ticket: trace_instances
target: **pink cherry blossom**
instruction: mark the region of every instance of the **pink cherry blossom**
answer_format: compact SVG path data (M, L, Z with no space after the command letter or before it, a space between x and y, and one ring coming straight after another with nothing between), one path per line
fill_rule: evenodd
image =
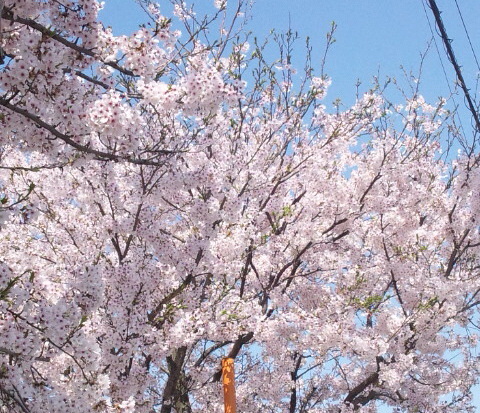
M395 106L376 90L365 91L349 109L333 108L324 100L331 81L328 76L313 76L311 69L295 75L294 65L268 63L260 47L248 46L238 19L248 2L227 14L225 1L214 1L218 14L205 27L189 4L174 0L177 24L161 14L159 6L146 2L149 23L130 36L115 36L97 20L101 5L93 0L34 1L5 0L1 16L3 61L0 74L0 411L31 413L152 412L223 412L219 363L225 355L236 359L238 411L303 413L378 412L384 404L399 412L473 412L472 388L479 378L478 350L480 175L477 150L448 157L445 136L456 133L443 99L433 105L418 94ZM219 27L220 39L211 38ZM182 36L175 28L184 24Z

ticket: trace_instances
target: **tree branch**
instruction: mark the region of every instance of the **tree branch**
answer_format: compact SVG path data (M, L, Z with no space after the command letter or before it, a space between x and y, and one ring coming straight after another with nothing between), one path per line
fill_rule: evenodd
M82 153L93 155L95 156L97 160L122 161L134 164L141 165L159 166L161 163L157 161L143 159L139 159L126 155L118 155L94 149L86 145L80 144L74 141L70 135L59 132L56 127L44 121L38 116L31 113L25 109L23 109L10 103L8 99L0 98L0 105L28 119L41 128L51 133L55 137ZM164 150L156 151L159 154L173 154L177 153L176 151Z
M1 17L6 20L15 23L20 23L40 32L69 48L76 51L81 54L96 58L98 57L93 50L81 46L61 36L53 30L46 27L32 19L24 18L19 16L15 16L11 8L5 8L2 9ZM137 75L133 72L120 66L117 62L99 60L104 64L128 76L136 77Z

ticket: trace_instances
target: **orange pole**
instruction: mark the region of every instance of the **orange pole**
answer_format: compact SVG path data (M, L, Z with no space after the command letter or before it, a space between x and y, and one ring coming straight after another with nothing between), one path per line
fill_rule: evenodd
M235 383L234 380L234 358L223 358L222 361L222 373L223 379L224 399L225 413L236 413Z

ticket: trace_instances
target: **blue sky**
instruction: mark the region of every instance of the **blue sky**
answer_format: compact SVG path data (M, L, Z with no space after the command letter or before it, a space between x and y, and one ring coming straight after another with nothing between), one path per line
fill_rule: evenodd
M313 65L319 67L325 44L325 35L333 21L337 22L336 41L328 56L326 70L333 81L327 100L341 99L346 104L353 104L355 97L355 85L359 79L362 83L361 90L367 90L371 84L372 76L379 74L382 80L388 76L396 78L402 85L406 85L404 72L417 76L422 54L426 51L432 35L424 9L422 0L289 0L257 0L253 8L252 18L247 28L258 38L266 37L270 30L285 31L289 25L304 38L309 36L314 50ZM453 46L459 62L462 66L468 87L475 93L478 69L471 50L454 0L437 0L449 37L453 39ZM444 67L447 73L448 84L434 42L424 59L421 91L429 102L435 102L439 96L448 96L455 80L453 69L445 57L443 45L434 31ZM143 19L142 10L131 0L105 0L105 8L101 15L103 21L114 28L115 33L131 33ZM475 51L480 59L480 27L478 20L480 13L480 2L476 0L457 0ZM211 12L213 0L197 0L198 9ZM172 8L167 1L160 1L160 5L165 14ZM435 29L432 13L426 8L433 30ZM300 54L297 64L300 69L303 63ZM469 116L465 114L465 122L470 123ZM456 101L463 103L461 95ZM299 41L299 51L302 45Z
M373 76L379 74L381 80L388 76L396 78L401 85L407 86L404 73L418 75L422 55L431 43L423 63L420 91L431 104L441 96L450 96L449 87L453 89L455 80L453 68L446 58L443 45L435 30L433 15L422 0L257 0L253 8L252 18L247 28L259 39L266 37L273 28L280 32L288 29L290 23L292 30L297 31L302 38L309 36L314 50L312 63L319 68L325 45L325 36L333 21L337 23L336 41L327 58L326 71L333 81L327 99L327 103L339 98L347 105L354 103L357 79L362 82L361 90L368 90ZM437 0L448 35L453 41L452 45L468 86L475 97L477 89L477 76L480 71L469 44L457 7L458 3L475 52L480 60L480 0ZM129 34L144 20L141 9L131 0L105 0L105 8L101 15L102 22L113 27L115 34ZM460 113L463 125L467 130L471 122L471 117L465 109L463 95L456 96L456 102L462 106ZM213 0L196 0L200 10L213 11ZM160 2L161 9L167 16L171 7L167 0ZM295 65L301 69L303 63L300 53ZM432 35L427 16L430 20L436 42L432 42ZM480 407L480 400L477 395L476 405ZM393 87L390 92L395 95Z

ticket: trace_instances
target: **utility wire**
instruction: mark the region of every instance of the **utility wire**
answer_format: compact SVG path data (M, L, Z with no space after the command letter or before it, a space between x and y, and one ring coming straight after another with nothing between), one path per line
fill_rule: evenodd
M467 105L474 119L477 132L480 132L480 120L479 115L476 110L472 99L469 92L462 74L461 69L457 61L451 45L451 39L449 39L444 25L441 16L441 14L435 1L436 0L428 0L429 6L432 11L443 42L446 49L447 55L455 70L457 77L459 83L464 93L467 103Z
M428 23L429 28L432 36L433 41L440 63L443 73L450 93L450 97L452 100L455 108L454 117L455 115L458 119L460 130L464 132L461 133L465 134L465 130L463 126L462 120L457 111L458 105L454 96L454 94L450 85L450 82L442 57L431 22L425 6L425 2L422 1L423 10Z
M480 72L480 65L478 60L469 34L461 11L459 6L457 0L455 0L455 3L460 17L462 22L463 27L467 37L469 44L475 60L477 67L479 70Z
M435 47L435 48L437 52L444 76L451 95L454 95L450 86L450 81L448 77L438 45L435 36L431 23L430 19L427 13L427 11L425 7L425 4L422 0L422 4L424 11L429 27Z

